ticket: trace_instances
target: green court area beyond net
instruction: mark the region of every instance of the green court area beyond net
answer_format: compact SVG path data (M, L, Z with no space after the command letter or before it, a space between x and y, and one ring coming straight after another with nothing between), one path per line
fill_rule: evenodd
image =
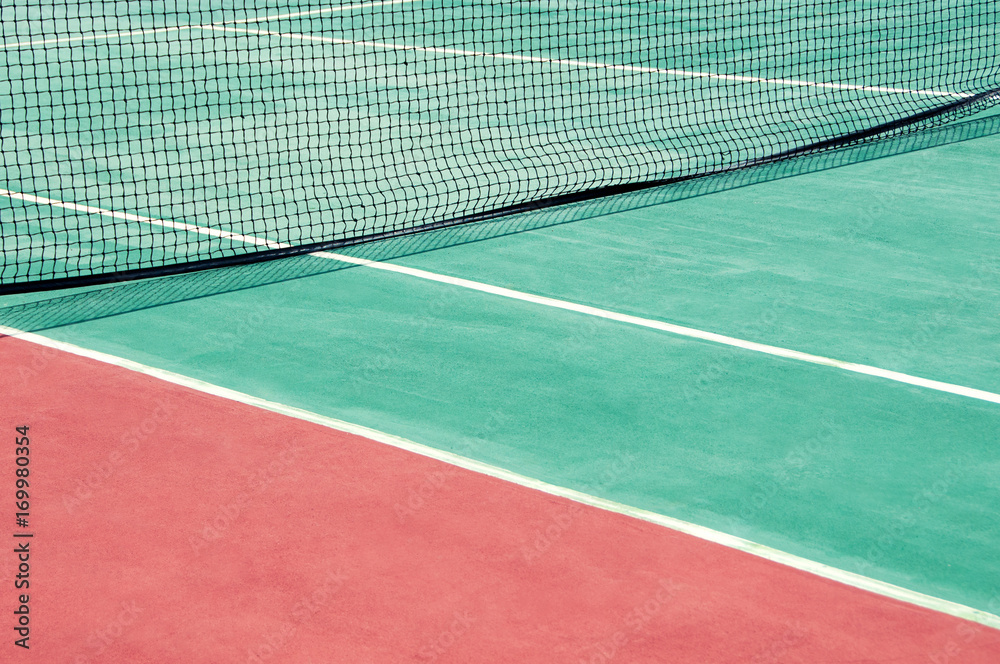
M1 294L154 275L340 246L716 173L919 128L980 109L1000 97L1000 7L986 0L945 1L843 0L542 2L487 3L480 0L391 0L350 4L240 0L221 2L0 2L0 136Z

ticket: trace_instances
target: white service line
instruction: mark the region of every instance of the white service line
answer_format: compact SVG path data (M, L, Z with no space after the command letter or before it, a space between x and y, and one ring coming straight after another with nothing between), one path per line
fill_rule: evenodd
M819 82L791 79L778 79L747 76L725 75L705 72L626 65L619 65L596 62L562 59L437 47L426 47L386 42L352 40L295 33L289 33L214 25L195 26L200 29L242 33L258 36L274 36L282 38L384 49L436 53L459 56L541 63L578 67L642 73L654 73L687 78L700 78L747 83L758 83L782 86L823 88L828 89L960 98L972 97L972 93L963 93L935 90L923 90L878 86Z
M358 436L498 479L604 510L643 520L691 536L737 550L856 588L995 628L1000 628L1000 616L824 564L703 526L552 484L498 467L386 433L250 395L154 367L1 325L0 334L151 376L157 379L210 395L241 403Z
M939 97L960 99L972 97L972 93L839 83L718 74L709 72L609 64L596 62L478 51L438 47L426 47L375 41L351 40L302 34L228 27L233 24L248 24L316 14L324 14L352 9L415 2L421 0L388 0L384 2L356 4L292 14L276 15L199 25L189 25L155 29L149 29L84 36L58 38L1 44L0 50L4 49L121 38L130 36L189 30L201 30L230 32L261 36L274 36L283 38L372 48L446 54L461 57L473 57L524 62L533 62L575 67L642 73L652 73L684 78L704 78L714 80L784 86Z
M229 21L216 22L212 25L244 24L310 16L314 16L363 8L419 2L423 0L384 0L386 1L339 6L330 8L283 14Z
M141 29L68 37L61 37L0 44L0 50L36 46L116 39L126 37L186 30L205 29L200 25L184 25L172 27ZM363 8L418 2L423 0L384 0L386 1L339 6L330 8L287 14L267 16L237 20L216 22L211 25L245 24L340 12Z
M1000 404L1000 394L913 376L872 366L853 363L745 340L655 320L630 315L459 278L389 263L385 263L329 252L317 252L312 255L456 286L508 298L662 331L685 337L738 348L782 358L835 368L850 372L862 374L933 390Z
M195 29L197 26L174 26L176 27L141 29L136 30L70 37L44 39L22 42L17 42L0 44L0 50L65 43L81 42L116 39L131 36L172 32Z
M290 245L251 236L180 222L169 221L95 207L60 201L43 197L0 189L0 196L35 204L44 205L117 219L148 224L166 228L222 238L269 248L288 248Z
M1000 404L1000 394L911 375L867 365L849 362L755 342L651 319L644 318L455 277L390 263L385 263L322 250L309 254L318 257L400 274L477 291L516 300L666 332L679 336L760 353L776 357L829 367L959 396ZM179 222L174 222L66 202L0 189L0 196L92 214L228 239L271 248L290 248L290 244Z

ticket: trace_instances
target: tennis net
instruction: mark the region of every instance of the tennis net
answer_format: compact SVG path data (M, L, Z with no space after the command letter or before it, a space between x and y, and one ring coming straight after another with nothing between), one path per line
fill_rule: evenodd
M74 286L165 274L328 249L702 176L907 131L954 119L1000 99L1000 4L989 0L848 0L538 1L491 3L480 0L390 0L344 4L239 0L105 1L0 0L0 213L2 217L0 293Z

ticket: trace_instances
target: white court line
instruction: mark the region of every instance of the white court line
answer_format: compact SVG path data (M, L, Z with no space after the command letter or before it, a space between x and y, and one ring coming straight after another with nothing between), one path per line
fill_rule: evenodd
M375 7L387 5L403 4L423 1L421 0L388 0L380 2L375 2L342 6L330 8L261 17L219 22L214 23L213 25L243 24L270 21L308 16L320 15L362 8Z
M778 357L870 376L922 388L988 402L1000 404L1000 394L911 375L867 365L849 362L755 342L651 319L644 318L455 277L389 263L384 263L332 252L320 251L309 255L400 274L477 291L507 298L661 331L684 337ZM271 248L289 248L294 245L185 223L168 221L51 199L0 189L0 196L36 204L47 205L92 214L239 241L249 244Z
M498 479L607 511L643 520L702 540L711 542L859 589L994 628L1000 629L1000 616L824 564L703 526L609 500L526 476L498 467L389 434L250 395L154 367L0 325L0 334L147 375L157 379L213 396L241 403L358 436Z
M89 214L94 214L122 220L149 224L166 228L222 238L269 248L287 248L291 246L261 238L178 222L163 220L100 208L61 201L28 194L0 189L0 196L35 204L51 206Z
M175 27L142 29L69 37L64 37L0 44L0 50L35 46L115 39L125 37L187 30L204 29L206 26L194 25L173 26ZM324 9L238 20L216 22L211 25L242 24L271 21L305 16L326 14L351 10L355 9L418 2L423 0L384 0L386 1L347 5Z
M312 255L456 286L513 299L662 331L676 335L742 349L782 358L839 369L942 392L1000 404L1000 394L977 389L914 376L867 365L853 363L764 344L650 319L630 315L459 278L389 263L385 263L329 252L317 252Z
M115 39L130 36L163 33L195 29L195 26L178 26L174 27L143 29L133 31L106 33L91 35L45 39L22 42L0 44L0 50L36 46L56 44Z
M425 47L385 42L350 40L293 33L285 33L244 28L226 27L231 23L247 23L277 20L281 18L320 12L327 13L349 9L417 1L413 0L388 0L384 2L351 5L297 14L279 15L202 25L190 25L168 28L131 31L88 36L59 38L6 44L0 45L0 49L110 39L139 35L185 30L200 30L232 32L260 36L275 36L289 39L384 49L446 54L462 57L474 57L525 62L533 62L574 67L645 73L653 73L685 78L704 78L723 81L838 90L955 98L959 99L973 97L972 93L836 83L717 74L708 72L608 64L599 62L573 60L435 47Z
M291 39L384 49L436 53L466 57L475 57L526 62L533 62L578 67L644 73L655 73L687 78L704 78L727 81L799 87L811 87L828 89L960 98L969 98L973 94L934 90L927 90L806 81L793 79L771 79L759 77L713 74L706 72L611 64L574 60L436 47L425 47L385 42L351 40L294 33L285 33L245 28L234 28L216 25L195 26L199 29L241 33L259 36L273 36Z

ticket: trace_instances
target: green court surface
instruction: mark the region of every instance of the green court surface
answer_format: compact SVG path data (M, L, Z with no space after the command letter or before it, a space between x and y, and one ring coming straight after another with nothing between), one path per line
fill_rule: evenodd
M1000 9L990 2L770 2L379 0L339 6L280 0L205 2L19 3L0 4L0 260L0 305L1 377L14 411L34 416L31 471L42 560L52 572L32 610L57 597L48 654L80 652L105 618L72 619L101 587L103 609L139 599L161 609L108 649L107 661L134 661L169 644L180 661L257 661L263 651L335 661L427 661L460 609L487 607L480 634L459 647L495 662L500 649L539 661L608 662L618 653L620 608L649 606L648 590L677 575L688 592L627 656L636 661L781 661L779 633L808 633L801 652L881 662L903 642L899 661L939 660L960 636L969 636L950 664L992 661L1000 624L1000 334ZM24 294L26 281L103 275L332 241L338 248L290 258L79 289ZM260 639L292 620L314 572L337 561L360 577L296 638L275 646ZM245 479L272 465L282 431L301 445L302 463L270 478L251 509ZM127 437L163 407L162 393L186 405L118 465ZM561 536L556 505L587 516L541 566L526 567ZM119 548L108 558L90 536L110 523ZM218 634L194 625L191 602L219 620ZM407 513L400 501L414 498L436 509ZM446 490L420 491L441 475L452 479ZM741 651L765 643L770 659Z
M57 326L36 325L41 334L447 450L551 483L731 533L800 556L992 613L1000 612L1000 532L995 515L1000 511L1000 404L706 341L370 267L331 270L328 258L302 257L284 262L295 279L237 290L237 286L159 301L156 292L195 290L212 272L89 291L94 303L107 291L125 313L103 317L98 307L90 320ZM999 392L1000 236L997 231L1000 136L995 135L846 167L396 258L399 265L990 392ZM87 295L51 294L0 300L0 323L25 329L26 301L39 321ZM274 269L274 264L240 268L252 287L254 270Z
M949 15L947 40L939 36L920 3L869 2L864 21L851 22L852 14L789 2L753 3L753 10L730 12L707 0L680 9L673 3L482 3L446 0L391 0L318 9L308 3L259 3L250 17L229 3L208 11L199 3L120 3L11 8L0 55L9 77L0 87L0 141L7 159L0 183L0 204L9 227L2 249L17 259L3 268L6 279L117 270L244 253L266 242L299 244L415 227L597 187L702 174L904 118L984 92L992 74L966 70L970 62L995 59L992 14L980 3L967 3ZM253 242L211 236L208 229L251 236ZM983 43L982 52L953 54L954 45Z

